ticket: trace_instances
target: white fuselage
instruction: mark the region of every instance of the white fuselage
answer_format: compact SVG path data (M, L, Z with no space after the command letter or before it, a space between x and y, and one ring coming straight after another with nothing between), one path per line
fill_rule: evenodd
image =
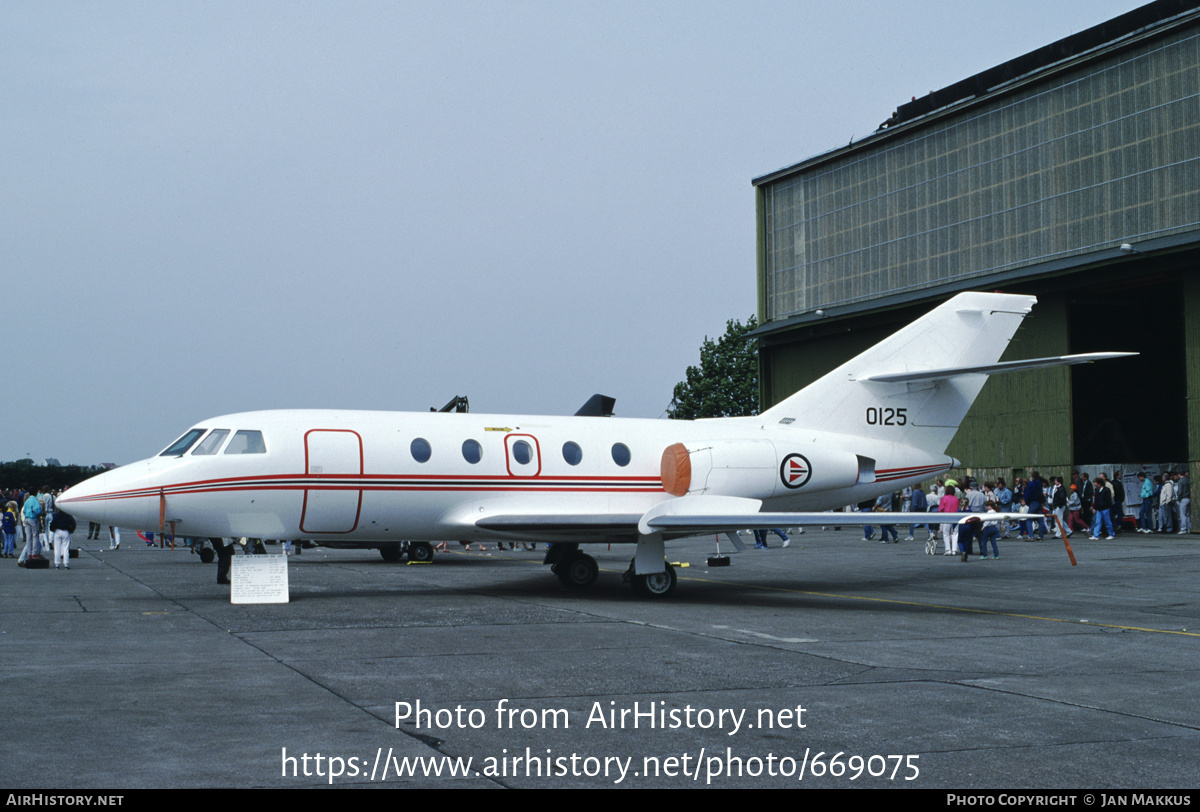
M161 455L106 472L67 491L58 503L79 518L137 529L155 529L173 521L180 536L369 541L416 539L463 540L515 534L479 526L490 516L530 515L547 517L610 516L629 532L572 533L570 541L637 541L636 518L666 499L701 494L761 499L764 511L813 511L835 508L920 482L951 467L953 459L894 440L813 431L794 424L768 424L759 417L685 421L585 417L293 410L228 414L197 424L196 440L181 454ZM236 454L227 438L237 432L261 432L263 448ZM668 472L664 452L675 445L687 459L687 473ZM228 430L220 446L196 453L214 430Z

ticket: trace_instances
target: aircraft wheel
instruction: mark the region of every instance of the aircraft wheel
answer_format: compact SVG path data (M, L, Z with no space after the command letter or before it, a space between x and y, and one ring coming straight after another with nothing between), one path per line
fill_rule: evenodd
M399 543L382 545L378 548L381 556L386 562L397 562L401 560L402 556L401 546Z
M560 562L552 568L563 585L569 588L580 589L591 586L598 577L598 564L590 555L579 553L564 561Z
M410 542L408 548L408 557L410 561L421 562L427 562L433 560L434 554L432 545L427 542Z
M677 580L675 570L669 562L664 562L665 572L632 576L632 584L635 592L638 596L648 598L660 598L668 596L675 588Z
M205 547L199 551L199 557L203 564L208 564L213 562L215 558L215 551L209 547Z

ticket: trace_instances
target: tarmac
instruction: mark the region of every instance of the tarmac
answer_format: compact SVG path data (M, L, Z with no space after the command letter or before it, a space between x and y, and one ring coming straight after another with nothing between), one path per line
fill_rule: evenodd
M1061 541L1002 541L998 561L926 555L924 542L864 542L860 527L795 536L789 547L736 553L727 569L706 566L715 539L668 543L668 559L681 565L676 592L663 600L638 599L622 579L633 548L584 547L600 562L600 578L589 590L567 590L540 562L541 552L449 552L424 565L384 562L377 551L310 549L288 558L289 604L233 605L215 570L185 549L150 548L130 532L117 552L77 531L70 571L29 571L0 560L0 680L5 698L0 787L46 789L394 787L897 787L977 789L1180 789L1200 786L1200 577L1200 545L1193 537L1125 535L1114 541L1071 540L1079 566L1072 566Z

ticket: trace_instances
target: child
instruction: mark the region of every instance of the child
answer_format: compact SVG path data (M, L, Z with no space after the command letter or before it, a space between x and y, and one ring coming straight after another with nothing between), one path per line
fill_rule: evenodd
M3 534L3 551L0 556L4 558L12 558L15 550L16 524L16 514L17 506L14 501L9 501L0 515L0 530Z

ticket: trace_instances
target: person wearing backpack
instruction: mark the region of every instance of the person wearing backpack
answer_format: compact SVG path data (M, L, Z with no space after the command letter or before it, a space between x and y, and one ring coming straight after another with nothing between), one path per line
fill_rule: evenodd
M41 548L39 538L39 524L42 514L42 506L36 495L30 492L21 509L26 538L26 543L18 559L18 566L24 566L28 556L40 556Z

